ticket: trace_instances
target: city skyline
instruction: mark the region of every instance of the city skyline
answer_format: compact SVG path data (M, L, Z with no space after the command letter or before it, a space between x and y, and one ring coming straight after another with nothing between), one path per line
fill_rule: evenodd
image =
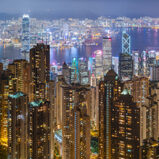
M0 159L155 159L159 158L159 12L157 7L159 3L157 0L152 1L144 0L44 0L14 0L14 2L2 0L2 6L0 6L0 12L3 12L3 19L0 13ZM156 18L150 16L156 16Z

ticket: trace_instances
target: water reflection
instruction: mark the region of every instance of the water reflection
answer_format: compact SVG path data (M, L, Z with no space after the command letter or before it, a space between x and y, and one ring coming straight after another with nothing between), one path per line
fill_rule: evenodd
M51 48L50 51L50 63L58 63L62 64L65 60L68 64L69 63L72 61L72 58L77 57L75 58L84 57L89 58L93 53L96 50L102 49L102 39L100 39L99 38L98 45L92 46L81 46L69 48ZM140 52L144 50L148 47L159 47L159 31L154 29L146 29L140 28L132 29L128 28L127 31L131 36L132 46L132 50L139 50ZM15 48L12 46L4 48L2 47L4 46L0 46L0 59L5 58L12 60L15 59L21 58L20 54L20 50L19 48ZM113 35L112 38L112 48L113 56L118 56L121 51L121 38L123 29L121 29L117 28L116 31L118 31L118 34Z

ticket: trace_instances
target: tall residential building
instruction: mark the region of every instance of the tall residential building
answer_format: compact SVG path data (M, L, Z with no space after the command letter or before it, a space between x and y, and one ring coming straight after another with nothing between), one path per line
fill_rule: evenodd
M147 97L149 96L149 79L145 77L134 77L133 79L124 83L124 88L128 90L131 95L133 96L133 100L137 105L140 109L140 145L142 145L144 139L148 138L148 124L147 126L148 120L148 113L146 106L148 106L148 101Z
M16 92L20 91L28 95L30 94L30 84L31 80L30 73L30 65L26 60L22 60L22 59L20 60L14 60L13 63L8 65L8 70L9 70L11 75L10 82L13 81L14 81L14 87L13 85L14 89L15 87L14 92Z
M23 15L22 22L22 54L23 58L27 60L28 61L29 61L29 57L30 45L30 20L29 15Z
M111 116L111 158L115 158L113 159L120 158L139 159L140 149L140 111L136 104L137 103L134 103L132 99L133 97L130 95L129 94L127 90L123 90L120 97L116 100L114 101L112 105Z
M157 141L152 138L150 139L148 139L144 140L144 143L142 147L141 148L141 158L144 159L155 159L159 158L159 143L157 139Z
M127 31L123 31L122 34L122 53L129 54L131 55L131 38L129 34L127 33L125 32Z
M111 130L111 111L112 109L111 104L111 100L113 99L115 100L120 95L121 91L121 85L118 77L114 70L110 70L104 78L104 81L100 81L99 86L99 159L111 159Z
M139 126L140 118L140 113L139 109L133 101L127 90L122 90L122 85L119 80L117 74L112 70L110 70L105 77L104 81L101 81L99 85L99 159L104 159L129 158L134 159L139 157L140 135L140 124Z
M90 118L92 126L97 130L98 130L99 116L99 105L98 101L99 91L99 86L94 86L96 87L91 87L91 103L90 114Z
M50 78L50 49L49 45L45 45L41 43L42 44L38 44L31 49L30 52L30 59L31 71L31 75L32 93L32 98L35 99L44 99L46 96L46 89L48 85Z
M108 37L104 37L103 40L103 72L105 76L106 74L112 67L112 46L111 48L112 39Z
M8 97L9 102L8 123L8 147L9 145L8 151L9 159L28 159L28 137L28 99L27 95L26 95L21 92L18 92L12 95L9 95L9 99Z
M62 124L63 122L62 131L63 140L62 143L63 148L62 157L64 159L74 159L74 154L77 159L76 155L77 156L83 156L82 153L84 153L88 158L88 155L90 147L88 143L83 140L85 140L86 137L88 141L89 140L90 140L87 133L91 132L87 129L85 129L85 124L87 123L89 129L88 119L84 117L78 112L77 111L78 117L75 114L77 106L78 107L81 109L83 108L81 107L86 107L86 111L87 112L83 113L88 115L88 111L90 106L88 98L89 98L89 89L86 87L81 86L77 84L75 85L63 85L63 99ZM83 144L80 144L77 139L77 134L80 134L81 142L82 143L83 141ZM83 121L83 126L82 123L82 119ZM76 122L75 120L74 118L76 118ZM79 126L81 127L79 128L78 125ZM77 129L78 126L79 129L78 129ZM74 138L75 136L76 140ZM78 143L79 144L79 148L78 145ZM81 148L80 149L80 150L77 149ZM86 149L87 151L87 152L85 151ZM74 110L74 114L73 112ZM80 122L81 120L81 124Z
M147 121L147 131L148 135L147 133L148 138L152 138L157 141L158 141L159 137L159 110L158 112L159 108L159 83L158 81L154 82L156 81L152 82L150 82L149 95L148 100L149 98L149 103L147 105L147 114L148 112Z
M61 129L62 127L62 116L63 100L63 91L62 86L66 83L63 75L59 75L57 78L56 87L56 92L55 96L56 94L55 103L55 107L54 114L55 112L56 125L58 129Z
M1 71L0 74L0 146L2 151L2 147L7 153L8 145L8 103L9 87L9 77L7 73L5 72L7 71ZM0 154L1 156L1 152Z
M41 158L46 159L50 159L51 153L51 141L53 138L51 139L51 132L50 125L51 127L50 114L50 102L36 101L34 101L29 104L29 158L37 159Z
M55 127L56 129L55 124L55 81L50 81L49 84L49 88L48 93L49 91L48 98L48 99L50 103L50 159L53 159L55 147L54 139Z
M124 81L132 79L133 75L133 63L132 56L129 54L125 53L121 53L119 57L119 75L120 79Z
M73 136L72 134L73 142L73 154L72 159L82 159L80 158L86 159L90 159L90 118L87 114L87 111L85 103L82 102L78 104L80 105L75 106L73 110Z

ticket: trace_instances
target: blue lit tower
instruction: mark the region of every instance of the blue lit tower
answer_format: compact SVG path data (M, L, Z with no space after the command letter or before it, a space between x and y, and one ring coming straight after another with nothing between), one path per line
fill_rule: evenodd
M125 32L127 31L123 31L122 34L122 53L132 54L131 53L131 38L129 34L127 33Z
M29 15L23 15L22 22L22 54L23 58L29 61L29 57L30 45L30 24Z
M88 65L88 61L87 60L83 58L79 58L78 64L79 74L79 80L81 85L85 85L89 84L89 78Z

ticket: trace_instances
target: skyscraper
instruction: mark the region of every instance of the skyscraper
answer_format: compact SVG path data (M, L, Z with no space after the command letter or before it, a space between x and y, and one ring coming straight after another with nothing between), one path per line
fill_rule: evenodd
M62 116L63 100L63 91L62 87L65 83L66 85L65 81L64 76L60 75L62 76L58 76L56 84L56 92L55 107L55 113L56 125L58 129L61 129L62 127Z
M139 109L133 101L127 90L122 90L122 85L119 80L117 74L112 70L110 70L107 74L104 79L104 81L101 81L99 85L99 159L126 158L132 158L130 159L138 158L139 154L140 138L140 128L139 124L140 118L140 113Z
M141 64L142 62L141 67L141 71L142 69L141 74L143 76L148 77L148 70L147 57L147 52L145 51L143 51L141 55Z
M39 159L40 158L50 159L51 153L51 140L54 140L50 138L52 133L50 127L51 127L50 116L51 111L50 106L50 102L44 101L46 102L42 101L38 100L40 101L34 101L29 104L29 133L30 139L29 152L29 158Z
M101 81L99 84L99 159L111 159L111 134L112 130L111 129L111 111L112 109L111 100L113 100L117 99L121 92L121 85L117 75L114 71L115 70L110 70L104 78L104 81Z
M69 68L69 66L64 62L62 66L62 74L64 77L67 84L70 84L71 82L71 68Z
M106 74L112 67L112 50L111 45L112 39L108 37L104 37L103 40L103 74L106 75Z
M8 73L5 72L7 71L0 71L0 147L1 151L2 149L6 151L7 153L8 145L8 103L9 87L9 78ZM1 155L2 151L0 154Z
M124 88L126 88L130 93L133 97L133 100L137 105L140 109L140 145L142 145L144 139L148 138L148 129L147 125L148 121L147 119L149 118L148 116L148 112L146 106L148 105L148 101L147 97L149 96L149 79L145 77L134 77L133 79L128 81L124 82Z
M19 159L23 158L24 159L28 159L28 99L27 95L26 95L21 92L18 92L12 95L9 95L9 103L8 124L8 135L9 157L11 159L15 159L15 158Z
M32 98L33 96L32 102L33 100L34 99L44 99L46 96L46 88L48 85L50 78L50 49L49 45L39 44L35 45L30 51L30 59L31 71L31 75L32 93Z
M147 121L147 131L148 129L147 134L148 132L147 136L148 138L152 138L157 141L158 141L159 135L159 123L158 125L159 119L159 111L158 113L159 107L159 82L157 81L153 81L155 82L150 82L149 95L149 103L147 105L147 114L148 112Z
M129 94L127 90L123 90L119 98L113 101L111 112L111 140L111 158L115 158L113 159L120 158L139 159L140 145L140 111L136 104L136 103L133 102L133 97L130 95Z
M121 53L119 57L119 76L122 81L123 79L123 81L132 79L133 75L133 63L132 56L129 54L125 53Z
M87 118L89 117L86 117L86 120L84 119L85 117L78 112L76 111L79 109L75 109L79 106L81 110L83 105L83 108L84 106L86 110L84 114L87 114L88 116L88 111L90 106L88 100L88 95L89 89L86 87L81 86L77 84L75 85L63 85L63 112L62 110L63 115L62 122L63 124L62 129L63 139L62 143L63 147L62 158L65 159L74 159L73 155L75 158L80 157L82 154L83 152L87 157L89 152L90 147L88 143L83 141L87 136L87 140L90 140L87 133L91 132L87 130L85 128L86 124L88 124L88 128L89 128L89 121ZM79 134L80 134L82 144L76 142L79 141L75 135L76 135ZM83 126L82 124L82 120L84 120L83 122ZM79 126L81 127L79 128L78 125ZM77 129L78 126L79 129L78 129ZM80 149L80 150L77 149L81 148ZM86 149L87 151L87 152L85 151ZM77 116L78 113L78 117ZM76 122L75 120L76 118ZM80 122L81 120L81 124ZM78 146L79 144L79 148Z
M76 105L73 110L73 136L72 134L73 142L73 154L72 159L82 159L80 158L86 159L90 159L90 118L87 114L87 112L86 105L82 102L83 103L79 103L79 105Z
M102 79L104 75L103 74L103 54L101 50L98 50L94 52L95 56L95 75L97 79L98 80Z
M132 54L133 62L133 72L134 76L138 76L139 74L139 52L138 51L134 51Z
M22 22L22 54L23 58L27 60L28 61L29 61L29 57L30 45L30 20L29 15L23 15Z
M20 59L22 60L14 60L13 63L8 65L8 69L10 72L11 76L10 80L13 81L11 80L15 81L15 83L14 88L15 86L14 92L16 92L20 91L28 95L30 94L30 84L31 80L30 73L30 65L26 60Z
M159 66L154 66L150 68L150 80L153 81L159 81Z
M79 81L79 76L78 63L78 59L77 58L73 58L72 60L71 73L71 83L78 83Z
M112 60L112 67L117 74L118 74L119 64L119 57L114 57L113 55Z
M88 85L89 83L89 78L88 65L88 61L87 60L83 58L79 58L78 64L79 74L79 81L81 85Z
M122 34L122 53L131 54L131 38L129 34L127 33L125 32L127 31L123 31Z

